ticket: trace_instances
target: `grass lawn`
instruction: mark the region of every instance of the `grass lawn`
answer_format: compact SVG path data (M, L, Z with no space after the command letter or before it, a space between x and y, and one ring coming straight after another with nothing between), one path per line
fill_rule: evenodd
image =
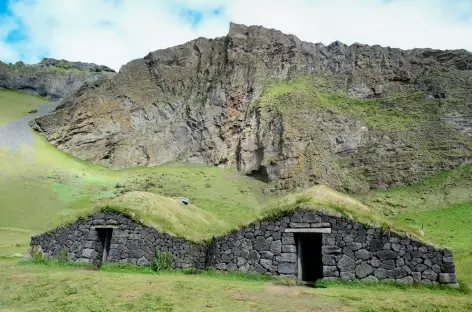
M366 311L470 311L472 307L472 296L455 291L419 288L414 291L387 285L329 285L325 288L290 287L272 283L274 282L220 274L187 275L179 272L155 274L122 273L84 270L80 268L60 267L46 267L39 265L23 265L11 260L0 260L0 309L6 311L190 311Z
M43 104L47 103L47 100L37 96L29 95L22 94L14 91L6 90L0 90L0 126L20 118L28 114L32 110L36 109Z

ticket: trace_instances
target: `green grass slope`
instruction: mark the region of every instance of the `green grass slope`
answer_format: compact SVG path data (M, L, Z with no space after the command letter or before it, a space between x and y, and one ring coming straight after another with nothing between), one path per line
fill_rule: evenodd
M10 255L14 253L26 251L31 235L50 229L78 215L92 210L96 207L111 203L116 204L125 204L138 209L148 204L170 201L175 197L183 196L189 198L193 207L198 210L202 220L200 230L203 234L208 226L208 232L218 231L225 227L251 220L261 210L268 198L265 194L265 183L241 176L234 171L214 167L188 164L170 164L154 168L136 168L119 171L113 171L103 167L89 164L76 159L54 148L42 138L35 134L34 143L14 151L0 145L0 255ZM0 122L8 123L23 116L46 101L40 98L19 93L0 90ZM173 210L174 215L168 214L165 222L177 224L190 222L191 217ZM145 194L151 194L147 204L144 200ZM153 207L158 211L163 207L157 204ZM188 233L197 236L195 232ZM177 227L176 232L180 234Z
M92 210L97 206L104 205L117 198L117 204L123 203L135 207L142 205L139 200L143 195L132 191L144 191L153 193L157 196L174 197L183 196L190 199L191 203L205 211L208 220L225 220L229 225L253 218L263 206L266 198L263 192L265 185L261 182L242 177L235 172L213 167L194 165L170 165L153 168L136 168L131 170L115 171L81 162L52 147L41 138L37 137L33 147L25 147L16 153L0 148L0 192L2 196L0 203L0 227L6 232L5 228L22 229L14 232L26 241L18 246L18 250L24 249L28 242L27 238L31 232L39 233L64 222L74 216ZM12 248L6 235L0 235L0 246ZM218 227L208 226L210 232ZM0 248L0 254L9 249Z
M369 206L377 209L388 215L446 207L458 204L472 201L472 163L463 167L439 173L422 182L408 186L386 190L370 192L355 196L364 203Z
M300 77L289 80L277 80L267 84L258 100L254 101L253 108L260 114L262 133L273 131L273 120L283 119L283 128L281 136L285 145L302 146L298 151L298 167L293 167L283 181L281 187L292 189L296 186L304 187L314 183L327 184L339 190L343 190L353 194L374 189L390 188L421 181L440 171L460 166L472 153L472 138L445 122L443 117L455 112L457 99L432 99L416 85L395 93L373 98L361 99L351 98L346 95L346 83L344 79L329 77ZM278 159L267 159L268 165ZM341 150L333 152L338 145L338 139ZM358 130L361 124L364 130ZM348 147L341 147L347 143Z
M44 99L36 96L23 94L13 91L0 89L0 126L20 118L26 115L31 111L48 102Z

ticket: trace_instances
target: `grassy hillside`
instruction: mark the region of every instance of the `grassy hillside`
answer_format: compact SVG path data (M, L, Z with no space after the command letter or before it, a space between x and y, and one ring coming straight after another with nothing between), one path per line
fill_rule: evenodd
M18 249L24 249L31 231L41 232L67 220L72 216L91 210L96 206L105 204L124 193L135 190L154 192L155 197L147 199L154 202L158 195L169 197L183 196L189 198L194 205L202 210L202 216L207 216L209 222L218 219L235 224L252 219L264 204L266 197L263 192L265 184L240 176L236 173L218 168L194 165L171 165L154 168L139 168L117 172L97 166L93 166L76 160L50 146L38 136L34 146L22 148L18 153L0 149L0 193L4 195L0 204L0 227L5 232L14 232L17 237L25 240ZM142 205L143 194L134 192L120 198L117 203L136 205ZM0 247L10 242L3 234L0 239ZM214 230L219 227L208 227Z
M31 111L36 109L43 104L48 102L44 99L36 96L23 94L13 91L0 89L0 126L12 121L20 118L26 115Z
M385 214L389 215L440 208L451 206L458 204L472 201L472 163L466 166L437 174L422 182L409 186L386 190L370 192L358 195L357 198L369 206L381 211Z
M315 184L326 184L353 194L374 189L385 189L421 181L440 171L458 167L472 155L472 138L445 122L444 117L455 113L459 106L451 99L435 99L417 88L404 89L394 94L384 94L380 97L359 99L348 97L344 79L329 77L300 77L289 80L279 80L269 83L264 89L260 98L253 103L253 108L260 117L261 133L271 133L263 138L270 144L275 120L283 119L283 126L279 131L284 148L299 153L295 156L289 153L279 158L268 158L264 161L266 166L276 163L287 171L282 180L275 182L277 187L284 189L293 189L297 186L302 188ZM287 159L294 160L292 165Z
M114 171L80 161L54 148L38 135L34 134L34 143L22 146L19 150L11 150L0 143L0 208L0 255L9 255L16 252L26 252L30 236L55 226L74 216L115 199L114 203L138 206L158 201L164 197L177 197L181 196L189 198L193 207L199 207L202 223L208 222L215 225L207 228L218 231L221 227L251 220L265 204L267 197L264 193L265 184L240 175L233 171L207 166L184 164L170 164L156 168L136 168L120 171ZM7 123L23 116L46 101L41 98L8 91L1 90L0 95L1 122ZM185 218L189 223L191 218L187 215L180 215L178 225ZM152 194L147 203L143 202L144 194ZM180 214L173 210L174 217ZM138 193L132 191L141 191L149 193ZM124 197L116 199L126 192Z

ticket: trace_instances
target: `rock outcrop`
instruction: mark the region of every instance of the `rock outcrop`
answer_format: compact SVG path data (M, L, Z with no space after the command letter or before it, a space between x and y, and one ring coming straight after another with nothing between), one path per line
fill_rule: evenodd
M41 96L49 98L53 100L64 97L80 88L83 83L99 81L102 77L114 75L115 71L105 66L90 63L74 62L45 58L40 63L29 65L22 62L18 62L14 64L6 64L0 61L0 88L4 88Z
M199 38L179 46L153 52L122 67L116 76L83 86L53 113L35 120L32 127L40 132L55 146L81 159L116 169L138 166L151 166L177 161L236 167L242 172L273 184L276 189L293 190L321 183L346 191L358 192L373 188L386 188L416 181L438 171L456 167L472 160L471 116L472 54L464 50L444 51L425 49L404 50L356 44L350 46L337 42L328 45L308 43L276 30L255 26L231 24L228 36L214 39Z

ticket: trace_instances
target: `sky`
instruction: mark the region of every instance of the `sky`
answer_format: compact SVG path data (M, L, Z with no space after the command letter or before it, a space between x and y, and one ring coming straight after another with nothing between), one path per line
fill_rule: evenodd
M198 37L214 38L227 35L230 22L274 28L284 32L294 34L302 40L327 44L337 40L347 44L360 43L396 47L406 49L417 48L458 49L462 48L472 51L472 0L0 0L0 60L11 63L21 60L27 63L35 63L46 57L96 63L109 66L117 70L128 61L145 56L148 52L184 43Z

